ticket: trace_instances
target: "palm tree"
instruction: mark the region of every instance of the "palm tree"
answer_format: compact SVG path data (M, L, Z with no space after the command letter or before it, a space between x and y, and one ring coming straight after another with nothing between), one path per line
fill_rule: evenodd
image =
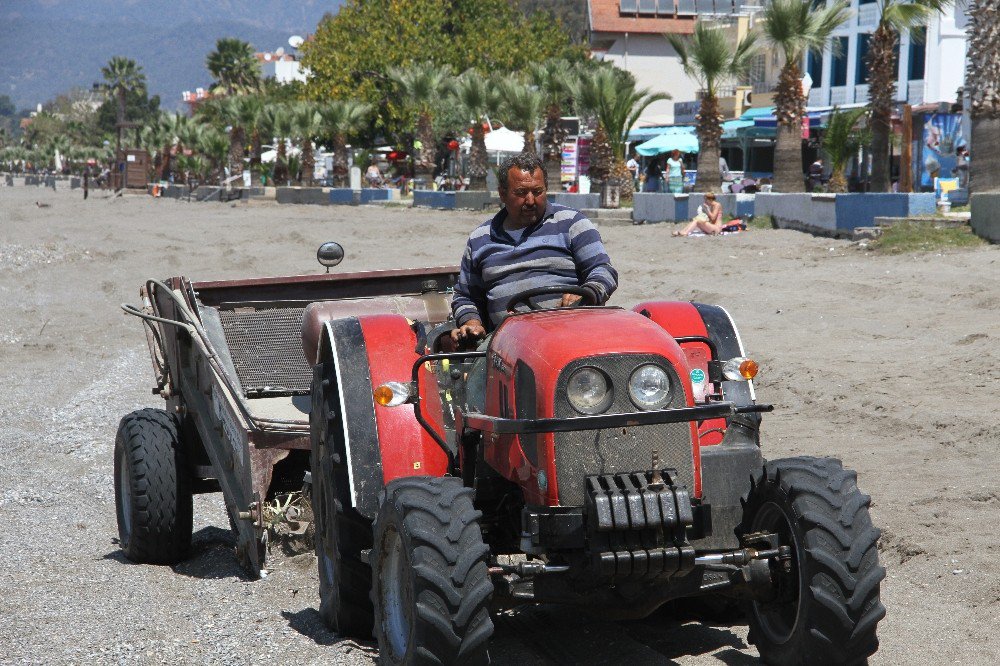
M295 105L293 112L293 119L294 133L299 139L301 151L301 172L299 180L300 185L303 177L307 186L313 185L314 166L313 139L321 133L323 128L322 119L317 104L313 102L301 102Z
M538 128L538 124L545 112L545 95L537 88L530 84L522 82L516 78L501 80L499 85L500 101L500 111L506 115L507 119L506 125L510 128L524 133L524 147L520 152L527 153L535 153L535 132Z
M869 111L865 108L861 108L844 111L835 108L830 117L827 128L823 136L822 148L830 161L832 170L828 190L834 193L842 193L847 191L847 184L845 174L846 165L862 146L870 142L870 132L867 128L860 130L856 128L858 121Z
M471 68L460 76L454 89L454 98L472 120L472 144L469 157L468 173L471 190L485 190L488 164L485 142L485 125L488 114L494 111L500 103L496 88L488 79Z
M134 60L115 55L101 71L105 80L104 88L110 96L118 101L116 129L117 127L117 137L116 150L120 152L122 132L125 122L125 101L127 93L145 86L146 79L141 66L138 66Z
M801 122L805 114L806 99L802 89L800 63L807 53L821 53L831 33L851 16L847 0L833 0L825 7L813 9L813 0L774 0L761 12L761 29L765 40L783 54L785 62L780 73L775 102L778 123L774 159L775 166L774 189L783 192L800 192L804 190L802 159Z
M198 137L197 150L209 161L209 177L214 178L221 184L223 173L223 168L229 153L230 139L225 133L213 128L207 128L200 132Z
M871 110L872 156L871 189L876 192L886 192L890 190L890 138L892 134L891 119L892 109L896 94L897 47L900 32L925 24L933 15L952 4L952 0L877 0L876 4L879 14L878 26L870 38L867 65L869 69L869 106Z
M270 104L265 109L265 124L271 128L271 133L275 142L276 155L273 176L274 183L283 185L288 183L289 177L287 154L287 141L291 139L294 133L293 113L291 107L285 104Z
M543 131L543 152L548 178L548 191L557 191L561 190L561 165L563 144L568 134L561 122L564 107L572 95L573 85L573 75L569 62L561 59L552 59L539 63L535 63L529 69L528 78L545 96L545 125Z
M679 56L685 73L698 82L701 88L701 100L696 129L699 140L698 188L705 192L717 190L721 179L719 168L720 143L722 132L722 117L719 112L718 91L720 86L729 81L737 81L746 75L757 52L757 32L751 32L733 46L727 35L719 28L698 20L692 36L683 38L673 33L665 36Z
M591 149L591 177L601 181L611 176L610 180L623 182L631 179L625 165L625 146L627 132L636 122L648 106L658 101L671 99L671 95L664 93L650 93L648 89L637 89L635 79L628 73L612 67L602 67L590 72L581 72L574 96L579 106L587 113L596 117L598 123ZM607 155L607 164L601 159L602 153Z
M1000 81L997 74L1000 70L1000 23L996 20L1000 12L1000 2L996 0L975 0L970 2L967 10L970 20L967 58L968 63L965 81L969 92L971 107L971 145L978 148L970 161L969 186L970 192L1000 192L1000 152L995 147L1000 145Z
M414 171L417 176L428 177L433 172L436 142L433 126L433 111L436 105L452 91L452 69L448 66L440 66L427 62L405 68L394 68L388 73L404 101L415 109L417 116L416 130L415 134L420 143L414 163ZM335 172L339 168L335 156ZM346 170L346 160L343 165Z
M216 49L207 56L206 67L215 80L216 84L213 89L226 95L251 92L260 89L260 68L250 44L235 38L219 38L216 44Z
M333 139L333 163L334 185L342 188L348 184L348 174L349 156L347 147L348 139L365 127L372 109L371 105L354 100L334 100L323 105L319 109L322 133L331 135Z

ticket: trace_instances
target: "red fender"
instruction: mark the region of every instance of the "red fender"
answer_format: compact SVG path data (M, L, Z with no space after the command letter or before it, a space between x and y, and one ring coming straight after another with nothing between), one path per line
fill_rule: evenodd
M381 406L376 403L374 407L376 420L384 484L399 478L411 476L442 476L447 472L448 462L446 454L425 429L417 422L413 406L408 404L392 407ZM364 336L370 368L372 389L390 381L410 383L413 364L420 355L416 352L417 336L407 319L399 315L366 315L358 317ZM436 381L426 368L420 370L421 412L440 434L444 434L441 418L441 404ZM356 399L374 400L371 394Z

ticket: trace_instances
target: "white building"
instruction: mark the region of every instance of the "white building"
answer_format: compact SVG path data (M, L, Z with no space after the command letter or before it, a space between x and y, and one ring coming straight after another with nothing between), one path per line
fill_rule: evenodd
M283 48L279 48L274 52L259 52L254 55L260 64L262 77L275 79L279 83L287 83L293 81L305 82L309 73L292 54L285 53Z
M913 31L918 38L908 33L901 35L898 54L897 101L913 104L944 102L956 102L956 91L964 84L967 17L960 2L932 18L928 25ZM852 17L836 30L832 38L839 46L839 54L835 56L828 48L821 57L808 56L804 68L814 81L807 104L812 107L868 103L868 67L865 61L869 42L878 22L878 4L873 0L851 0Z

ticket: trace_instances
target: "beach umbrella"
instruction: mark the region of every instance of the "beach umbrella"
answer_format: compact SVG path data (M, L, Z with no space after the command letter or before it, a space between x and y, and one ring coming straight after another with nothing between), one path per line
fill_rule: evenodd
M699 153L699 146L697 138L694 134L687 132L673 132L662 134L637 146L635 151L644 156L652 156L677 150L683 153Z
M493 130L486 134L485 139L486 148L488 152L507 152L518 153L522 151L524 147L524 137L522 132L516 132L503 127Z

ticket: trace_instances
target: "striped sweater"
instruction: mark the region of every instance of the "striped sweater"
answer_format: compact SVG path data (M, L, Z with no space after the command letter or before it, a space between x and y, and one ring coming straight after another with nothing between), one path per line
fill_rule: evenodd
M505 208L471 232L461 264L461 270L452 305L456 323L460 326L472 319L479 319L488 330L495 329L506 316L506 304L513 295L537 287L590 285L596 289L603 303L617 288L618 272L612 267L599 233L590 220L578 211L558 204L548 203L540 220L524 230L520 239L515 241L502 225L508 213ZM536 297L532 301L539 307L557 307L562 295Z

